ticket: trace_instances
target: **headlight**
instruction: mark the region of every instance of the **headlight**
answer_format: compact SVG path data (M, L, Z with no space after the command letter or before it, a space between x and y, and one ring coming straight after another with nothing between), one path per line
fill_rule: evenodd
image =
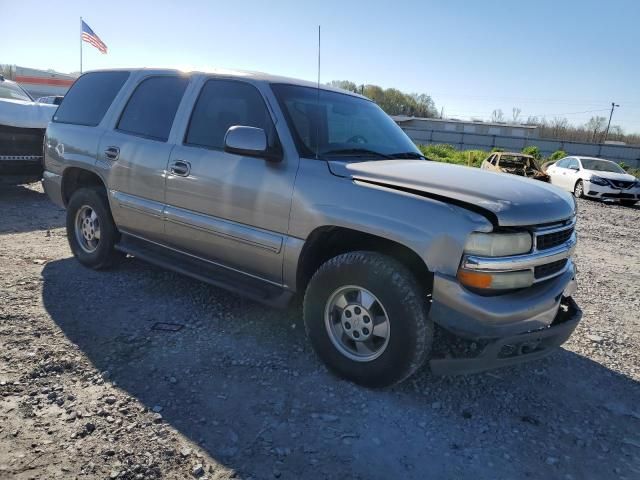
M591 183L602 186L607 186L609 185L607 181L604 179L600 177L596 176L592 176L589 180Z
M526 232L514 233L485 233L475 232L470 235L465 246L465 253L469 254L493 257L499 257L529 253L532 247L532 238L530 234Z

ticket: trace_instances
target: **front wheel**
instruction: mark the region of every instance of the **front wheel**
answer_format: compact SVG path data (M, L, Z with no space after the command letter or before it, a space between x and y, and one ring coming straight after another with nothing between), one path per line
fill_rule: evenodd
M430 352L433 339L433 325L428 315L427 293L405 266L390 257L373 252L358 251L340 255L324 263L311 279L304 298L304 318L306 330L315 351L331 371L347 379L368 387L385 387L399 382L407 378L423 365Z
M73 254L83 265L95 269L102 269L110 266L124 255L115 250L114 246L118 239L119 235L111 215L106 194L103 189L95 188L81 188L72 195L67 207L66 224L68 241Z
M574 191L574 196L577 198L583 198L584 196L584 188L582 180L577 180L579 181L575 184Z

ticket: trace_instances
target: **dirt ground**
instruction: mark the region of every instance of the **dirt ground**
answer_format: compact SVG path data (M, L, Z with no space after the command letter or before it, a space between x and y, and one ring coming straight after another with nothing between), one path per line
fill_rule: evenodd
M566 346L544 360L473 376L434 377L426 369L396 388L378 391L365 390L331 376L312 353L304 336L299 309L272 310L198 282L130 259L113 271L95 272L82 267L72 258L65 237L64 212L49 202L38 184L21 187L0 186L0 479L116 478L371 479L639 479L640 470L640 210L580 200L577 261L580 285L576 299L585 312L583 322Z

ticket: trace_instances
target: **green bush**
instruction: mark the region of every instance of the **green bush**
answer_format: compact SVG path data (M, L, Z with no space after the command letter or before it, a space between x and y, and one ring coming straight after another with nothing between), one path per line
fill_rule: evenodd
M553 153L546 159L549 161L556 161L567 156L568 155L566 151L560 150L558 150Z
M490 150L491 153L504 152L505 150L505 149L500 147L495 147Z
M533 156L536 160L541 160L542 156L538 147L536 146L526 146L522 151L522 153Z
M628 168L627 173L628 173L634 176L639 179L640 179L640 168Z
M419 147L424 155L430 158L450 158L454 156L457 152L455 148L451 145L447 144L433 144L431 145L422 145Z
M421 152L428 158L437 161L454 164L463 165L469 165L469 161L472 167L479 167L484 159L488 156L488 152L481 150L467 150L463 151L457 150L451 145L443 144L435 144L431 145L419 145Z
M628 165L624 162L619 162L618 165L628 173L636 177L636 178L640 178L640 168L634 168Z

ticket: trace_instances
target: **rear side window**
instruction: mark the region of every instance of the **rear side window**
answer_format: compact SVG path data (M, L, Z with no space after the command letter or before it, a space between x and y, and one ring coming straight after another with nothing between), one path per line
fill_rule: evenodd
M255 127L264 129L269 139L273 139L272 123L265 105L264 101L256 88L246 83L226 80L209 80L204 85L194 108L185 140L186 144L201 146L217 149L224 149L224 136L230 127L238 125Z
M101 121L113 100L129 76L129 72L123 71L113 71L109 72L95 72L85 74L78 78L64 97L53 118L54 122L91 126L97 126Z
M162 76L160 77L152 77L142 81L135 90L128 102L117 125L117 129L129 133L163 141L167 140L175 115L188 83L189 79L185 77L171 76Z

